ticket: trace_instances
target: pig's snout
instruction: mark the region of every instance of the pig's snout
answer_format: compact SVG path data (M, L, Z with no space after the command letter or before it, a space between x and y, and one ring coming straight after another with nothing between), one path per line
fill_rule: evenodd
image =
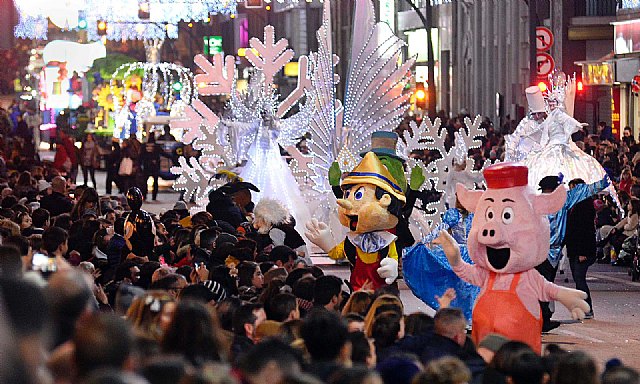
M491 229L491 230L484 229L482 233L482 236L487 237L487 236L492 237L496 236L495 235L495 230Z
M498 228L490 224L485 226L479 231L479 235L478 239L480 243L487 245L495 245L501 243L503 239L502 238L501 233Z

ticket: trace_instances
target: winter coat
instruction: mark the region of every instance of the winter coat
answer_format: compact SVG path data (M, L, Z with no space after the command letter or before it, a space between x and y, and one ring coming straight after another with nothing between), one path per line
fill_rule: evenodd
M225 221L232 225L234 228L238 228L242 223L246 221L238 207L234 203L229 196L227 196L220 191L214 190L209 195L209 202L205 210L212 215L214 220L220 220Z
M593 204L593 198L588 198L576 204L569 212L567 219L567 223L565 239L567 250L567 254L569 258L581 256L587 256L588 259L595 259L596 251L596 236L595 219L596 213Z
M160 166L160 157L161 149L159 144L153 143L147 143L143 146L142 157L142 163L145 174L155 174L159 172Z
M99 160L100 156L98 143L94 142L85 141L82 146L81 155L81 166L86 167L99 168Z

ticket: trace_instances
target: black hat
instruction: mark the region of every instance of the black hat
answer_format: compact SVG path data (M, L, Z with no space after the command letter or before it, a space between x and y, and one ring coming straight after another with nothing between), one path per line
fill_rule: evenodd
M231 195L239 191L244 190L251 190L257 192L261 191L253 184L249 182L239 181L234 182L230 182L226 184L219 188L220 191L228 195Z
M555 190L556 187L561 184L561 179L557 176L546 176L540 180L539 185L539 190L544 190L548 189Z

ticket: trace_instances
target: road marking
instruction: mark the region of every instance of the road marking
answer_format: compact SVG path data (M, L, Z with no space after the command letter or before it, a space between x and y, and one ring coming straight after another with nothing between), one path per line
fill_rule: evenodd
M599 339L569 331L568 330L558 329L557 332L560 333L570 336L586 340L591 342L598 343L603 343L604 341Z
M630 281L630 278L626 279L619 278L606 275L598 273L590 273L591 276L596 277L600 279L607 280L620 283L627 285L636 287L640 287L640 283L638 282L634 282Z

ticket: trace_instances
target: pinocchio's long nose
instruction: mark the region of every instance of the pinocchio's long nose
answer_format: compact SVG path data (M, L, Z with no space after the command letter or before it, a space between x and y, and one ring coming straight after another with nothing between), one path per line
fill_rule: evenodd
M337 202L339 206L346 210L351 210L353 207L352 203L349 200L345 199L338 199Z

